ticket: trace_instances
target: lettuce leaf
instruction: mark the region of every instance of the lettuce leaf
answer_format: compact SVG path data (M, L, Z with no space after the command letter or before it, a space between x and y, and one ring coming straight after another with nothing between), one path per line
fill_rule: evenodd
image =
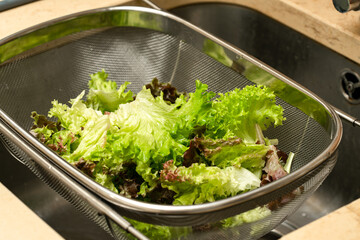
M208 86L196 79L196 91L187 95L179 93L170 85L154 82L148 90L146 85L134 98L131 91L125 92L128 83L124 83L118 90L115 82L107 80L108 75L103 71L91 75L89 86L90 90L84 103L85 90L69 102L70 106L54 100L48 116L58 118L57 123L48 120L43 116L33 113L34 125L33 133L42 141L68 161L101 184L116 192L134 198L150 201L154 199L166 199L167 203L178 205L198 204L228 197L259 187L266 155L269 151L268 140L264 139L261 131L272 125L280 125L284 119L281 106L275 105L275 95L266 87L249 86L216 96L214 92L208 91ZM265 172L272 176L273 170L272 166L265 166ZM161 189L158 197L153 191ZM164 94L170 95L164 98Z
M51 139L52 135L60 131L61 129L60 122L55 122L47 119L47 117L38 113L34 111L31 114L31 118L35 119L33 120L33 126L30 132L37 138L42 142L47 144L47 142Z
M125 91L129 82L126 82L120 86L120 87L117 91L117 86L116 82L112 81L107 81L108 74L103 70L102 71L94 74L90 75L91 79L89 82L89 92L87 96L87 103L86 101L87 106L92 108L96 110L100 110L102 112L111 112L117 110L120 104L121 104L133 101L133 92L129 91L125 93Z
M224 228L230 228L241 225L245 223L255 222L268 216L271 215L271 210L270 210L266 207L257 207L255 208L250 210L232 217L225 219L221 221Z
M249 86L223 94L208 91L208 86L196 80L196 90L188 95L178 92L172 85L159 83L157 79L145 86L135 97L131 91L125 92L129 83L126 82L118 88L116 82L107 80L108 75L104 70L91 75L87 100L82 100L85 95L85 90L70 102L70 107L55 100L47 116L57 118L57 122L51 121L33 111L34 126L31 132L41 141L54 150L69 162L100 184L115 192L131 198L163 204L188 205L211 202L246 192L286 175L291 163L287 164L285 170L273 144L277 141L264 138L262 131L272 125L277 126L284 120L282 107L276 105L274 93L264 86ZM183 236L200 230L202 226L184 228L160 226L129 220L139 230L151 238L166 239ZM261 219L269 215L272 209L270 205L266 207L259 207L217 223L216 227L227 228ZM209 42L206 48L213 52L218 52L216 46ZM286 200L282 199L272 205L281 204Z
M69 157L65 157L71 162L79 160L79 158L90 159L94 151L98 149L104 149L106 142L107 131L110 127L110 121L108 115L103 115L98 117L87 122L82 131L81 136L79 139L79 144L76 149Z
M107 142L111 144L115 154L125 159L132 159L137 163L136 171L152 186L156 185L157 173L161 168L163 163L170 159L179 159L187 147L178 142L172 137L171 133L176 125L181 119L177 118L176 112L177 110L176 105L169 105L160 97L154 98L148 89L144 88L138 94L135 101L125 104L121 104L115 112L110 113L109 117L111 122L111 130L112 140Z
M107 188L116 193L118 193L118 191L115 187L110 176L105 174L99 173L97 173L95 177L95 181Z
M189 149L185 152L184 156L184 160L187 160L188 155L192 155L191 157L194 159L199 158L203 158L210 162L212 166L213 165L223 168L230 166L242 167L246 168L251 171L260 170L264 167L265 161L264 159L270 147L263 144L258 144L246 143L239 138L219 139L215 140L207 138L203 138L195 137L192 141ZM201 156L196 156L197 153Z
M164 101L169 102L167 103L172 104L176 102L176 99L185 94L186 93L182 93L178 92L176 88L169 83L162 83L156 78L154 78L151 83L145 85L147 89L150 89L151 93L154 97L155 98L162 95Z
M227 167L223 169L215 166L207 166L204 164L199 164L195 163L188 167L176 167L171 159L170 161L164 164L164 168L161 172L160 179L162 187L170 189L176 193L173 204L176 205L189 205L210 202L231 196L257 188L260 186L260 179L251 172L245 168Z
M109 114L112 128L110 130L112 136L110 141L108 141L114 151L115 155L120 156L125 159L131 159L137 163L136 170L148 184L150 188L156 186L158 179L158 173L166 161L173 159L176 165L180 165L183 161L182 156L184 152L188 149L189 135L193 134L195 127L207 123L203 120L207 117L208 111L211 106L210 100L214 94L205 92L208 86L197 81L197 88L195 92L189 95L189 99L187 101L184 96L179 97L174 104L168 104L163 98L162 94L154 99L150 89L143 88L137 95L135 100L126 104L121 104L117 110ZM145 194L146 190L141 192Z
M192 228L190 227L173 227L157 225L142 222L131 219L130 218L126 218L137 230L141 232L150 239L160 239L164 240L171 239L182 239L192 233ZM133 239L133 236L129 234L131 239Z
M196 80L196 89L194 93L189 93L189 98L186 102L184 94L176 101L182 107L178 109L177 117L181 119L183 126L180 126L180 130L176 133L181 135L188 139L193 134L198 134L197 130L201 129L201 127L207 125L209 118L211 118L212 102L212 98L214 98L216 94L210 91L208 93L208 85L202 83L198 80Z
M208 86L197 81L197 89L187 97L183 95L176 99L175 104L169 104L163 98L163 92L159 97L154 97L149 89L144 88L137 95L134 101L131 93L124 93L127 83L123 84L118 91L115 82L107 81L107 74L104 71L91 75L90 90L86 104L82 99L86 95L84 91L74 99L70 100L71 107L54 100L48 116L58 118L63 130L57 133L44 127L36 130L40 134L49 138L56 147L65 139L69 140L71 135L76 139L75 143L71 142L72 146L67 147L65 152L59 152L65 159L74 164L82 159L95 162L94 177L98 173L106 173L111 175L114 179L121 170L123 163L136 162L136 171L146 183L142 183L143 196L158 184L159 172L162 168L162 164L171 159L181 166L183 153L187 150L189 142L189 136L197 130L196 126L205 125L211 105L211 99L215 94L206 92ZM102 93L110 98L101 98ZM60 136L66 133L68 137ZM35 114L33 118L39 118Z
M57 100L52 101L53 107L49 110L48 117L56 117L61 124L61 127L72 132L76 135L81 133L86 124L103 115L102 113L91 108L89 108L83 103L82 99L85 95L85 91L81 92L75 99L72 99L68 102L73 106L69 107L68 105L59 103Z
M233 91L225 93L226 94L219 93L219 98L213 101L213 108L212 119L209 119L207 134L209 137L216 138L223 138L238 137L249 143L255 143L259 140L257 136L256 125L259 125L262 130L266 130L271 125L277 126L282 124L282 121L286 119L283 116L283 109L280 105L276 105L274 93L268 88L264 86L247 86L242 89L234 89Z

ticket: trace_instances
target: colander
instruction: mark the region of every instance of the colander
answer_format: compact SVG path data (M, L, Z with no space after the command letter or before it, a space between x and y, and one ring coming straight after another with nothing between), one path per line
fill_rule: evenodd
M305 199L315 191L331 171L337 161L337 150L342 134L342 127L338 112L321 99L306 89L237 48L232 46L174 15L162 11L139 7L111 7L74 14L41 24L13 35L0 41L0 128L3 143L16 158L27 166L43 180L115 237L127 239L128 235L121 231L121 227L139 238L146 238L130 225L122 216L147 223L170 226L174 229L182 229L187 226L197 226L183 239L256 239L270 231L298 208ZM211 91L224 92L252 84L261 84L273 89L277 97L277 102L283 106L286 120L282 126L268 129L264 134L270 138L278 138L280 150L295 153L291 173L272 183L246 193L213 202L190 206L178 206L154 204L126 198L103 187L68 163L33 137L29 132L32 122L30 114L33 110L46 115L54 98L64 103L86 89L90 74L105 69L109 74L109 78L119 84L130 81L129 89L136 93L156 76L162 82L170 82L181 91L194 91L196 78L208 85ZM285 204L281 205L268 216L260 220L224 229L204 227L227 218L270 203L290 194L299 188L302 192L294 196ZM210 43L216 51L210 51L206 46Z

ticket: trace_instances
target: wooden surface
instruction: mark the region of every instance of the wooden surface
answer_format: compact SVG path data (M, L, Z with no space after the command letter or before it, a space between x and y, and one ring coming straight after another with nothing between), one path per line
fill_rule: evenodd
M294 29L336 51L360 64L360 12L350 12L342 14L336 11L331 0L219 0L156 0L152 0L160 6L167 8L171 8L182 5L204 2L222 2L241 5L254 9Z
M40 0L11 9L0 13L0 39L24 29L49 20L74 13L97 8L115 6L129 3L129 0Z
M360 240L360 198L350 204L339 209L309 224L281 238L281 240L299 240L303 239L310 240L337 240L341 239L348 240Z
M245 6L256 10L275 19L280 22L300 32L351 59L360 64L360 12L351 12L343 14L336 11L332 4L332 0L152 0L164 9L166 9L188 4L207 2L221 2ZM0 39L20 30L51 19L73 13L90 9L127 4L140 4L142 1L118 0L41 0L8 11L0 12Z
M0 225L0 239L13 240L25 239L30 240L59 240L64 239L50 227L34 213L14 195L5 187L0 183L0 214L1 218Z

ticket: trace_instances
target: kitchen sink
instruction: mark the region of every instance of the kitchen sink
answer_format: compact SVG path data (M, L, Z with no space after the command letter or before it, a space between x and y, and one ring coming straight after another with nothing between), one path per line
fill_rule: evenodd
M254 10L234 5L212 3L183 6L170 11L245 51L308 88L331 104L354 116L360 117L360 108L357 104L360 100L360 92L354 91L347 86L349 82L355 85L359 80L360 66L331 50L274 20ZM69 203L36 177L23 165L14 159L1 143L0 152L2 166L0 170L0 181L40 217L66 239L112 239L109 235L94 223L89 220ZM357 154L357 148L360 144L360 130L344 122L344 136L339 151L339 158L334 170L321 186L301 207L270 235L268 239L275 239L284 234L302 226L360 197L360 184L356 179L360 166L360 152Z

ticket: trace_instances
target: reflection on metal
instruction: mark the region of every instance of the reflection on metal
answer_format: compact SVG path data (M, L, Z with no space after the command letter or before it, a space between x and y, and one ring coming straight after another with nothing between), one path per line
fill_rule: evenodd
M152 8L158 10L163 10L161 8L151 1L149 0L142 0L143 2L147 4Z
M4 39L0 43L0 64L13 57L28 50L49 42L58 39L80 32L93 29L98 29L110 27L119 27L123 26L144 28L161 31L163 22L161 16L152 14L147 12L131 11L101 11L79 16L79 14L74 14L72 16L67 16L59 19L35 26L29 29L22 31L23 35L20 37L16 37L17 34Z

